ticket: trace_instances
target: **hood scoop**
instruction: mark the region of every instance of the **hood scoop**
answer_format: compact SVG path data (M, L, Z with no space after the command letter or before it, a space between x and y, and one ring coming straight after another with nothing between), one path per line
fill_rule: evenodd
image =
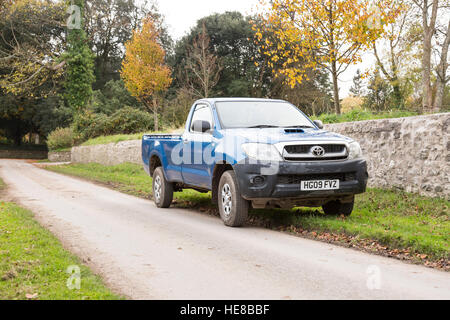
M288 134L299 133L303 133L305 132L304 129L298 128L290 128L292 129L287 129L283 130L286 131L284 132Z

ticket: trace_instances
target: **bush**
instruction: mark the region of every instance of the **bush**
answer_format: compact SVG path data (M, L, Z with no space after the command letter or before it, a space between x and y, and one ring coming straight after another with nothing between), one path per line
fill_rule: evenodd
M57 129L50 133L47 138L47 145L49 150L52 151L63 149L70 148L73 146L74 140L74 136L73 132L71 128L57 128Z
M130 107L125 107L115 112L110 116L101 113L97 114L89 112L76 116L74 120L73 127L76 143L78 144L96 137L119 134L133 134L153 130L154 124L152 115L144 111Z
M151 115L147 112L143 111L133 108L129 107L121 108L112 115L109 120L110 134L130 134L142 132L149 130L153 130L154 126L154 122L153 115Z

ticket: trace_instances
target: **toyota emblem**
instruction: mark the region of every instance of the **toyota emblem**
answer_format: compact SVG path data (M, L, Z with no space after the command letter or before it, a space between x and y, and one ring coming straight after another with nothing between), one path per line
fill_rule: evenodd
M316 146L312 147L311 151L314 156L319 157L323 157L325 154L325 149L323 147L319 146Z

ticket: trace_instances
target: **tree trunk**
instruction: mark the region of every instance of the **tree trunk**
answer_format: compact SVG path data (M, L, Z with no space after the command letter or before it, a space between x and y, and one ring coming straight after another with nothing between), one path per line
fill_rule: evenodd
M154 130L155 132L159 131L159 129L158 108L157 100L155 97L153 100L153 104L154 122Z
M334 60L332 63L332 71L333 85L333 89L334 105L336 114L340 115L341 114L340 101L339 94L338 79L337 72L336 63Z
M445 91L445 87L447 82L447 69L449 65L448 60L448 54L450 42L450 20L447 28L447 32L445 40L442 46L440 61L437 71L437 83L436 85L437 89L434 107L435 111L439 111L442 107L443 99Z
M422 106L424 112L431 111L433 107L433 100L431 86L431 66L432 38L436 30L436 23L439 0L433 0L431 5L428 4L428 0L424 0L422 4L416 3L422 11L423 42L422 69L422 85L423 91ZM428 22L429 14L429 9L431 6L431 16Z
M16 146L20 146L22 141L22 137L20 124L19 123L15 129L14 136L14 145Z
M422 82L423 94L422 105L424 113L431 110L432 106L432 102L431 79L431 36L425 32L424 36L422 64Z
M398 79L392 81L391 84L393 88L393 93L394 101L396 108L401 109L403 108L404 104L403 97L400 86L398 82Z

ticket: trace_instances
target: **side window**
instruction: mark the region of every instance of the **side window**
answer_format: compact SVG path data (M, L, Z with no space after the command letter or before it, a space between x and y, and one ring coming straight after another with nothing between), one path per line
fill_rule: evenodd
M205 121L209 123L211 128L213 127L213 119L212 115L211 110L208 105L200 104L196 106L192 117L190 129L191 133L193 130L193 125L195 121L200 120Z

